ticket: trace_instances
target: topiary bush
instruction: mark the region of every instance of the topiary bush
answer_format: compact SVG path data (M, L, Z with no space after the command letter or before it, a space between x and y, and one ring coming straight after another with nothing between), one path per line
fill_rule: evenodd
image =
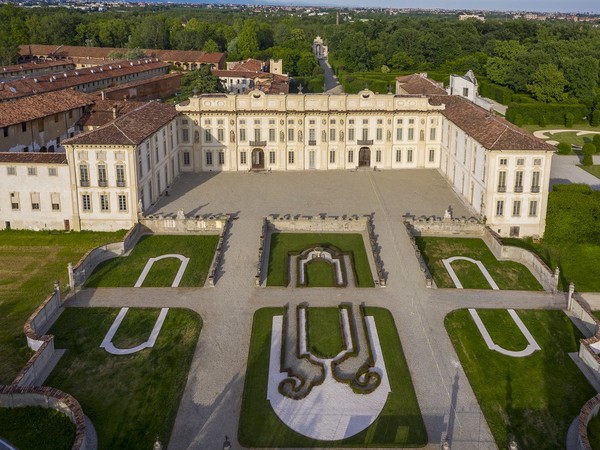
M522 126L524 123L524 119L522 115L521 114L517 114L514 119L514 121L513 123L518 126Z
M570 112L569 112L565 114L565 122L564 120L565 126L570 128L573 126L574 120L574 115Z
M600 124L600 110L596 108L594 109L593 109L590 115L590 125L595 126L599 126Z
M562 142L557 145L557 153L561 155L567 155L571 153L571 145L567 143Z
M593 164L593 160L592 155L589 155L587 154L583 156L582 163L583 166L592 166Z
M593 136L592 144L593 143L596 147L596 151L597 153L600 152L600 134L597 134Z
M592 155L596 153L596 146L592 143L587 143L583 145L582 150L583 155Z

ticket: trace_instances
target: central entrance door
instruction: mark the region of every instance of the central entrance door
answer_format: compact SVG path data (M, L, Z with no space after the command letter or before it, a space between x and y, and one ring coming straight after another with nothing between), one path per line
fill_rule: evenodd
M371 152L369 148L365 147L364 147L359 150L359 167L369 167L370 165L370 158Z
M257 170L264 169L265 167L264 151L261 149L254 149L252 152L252 168L253 170Z

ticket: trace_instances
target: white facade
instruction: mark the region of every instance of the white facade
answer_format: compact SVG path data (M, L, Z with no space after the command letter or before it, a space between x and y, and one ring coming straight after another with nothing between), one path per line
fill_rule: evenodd
M456 95L464 97L473 103L488 111L492 111L492 105L490 102L479 96L478 91L478 84L473 71L469 70L464 76L454 75L450 75L450 85L447 92L451 95Z

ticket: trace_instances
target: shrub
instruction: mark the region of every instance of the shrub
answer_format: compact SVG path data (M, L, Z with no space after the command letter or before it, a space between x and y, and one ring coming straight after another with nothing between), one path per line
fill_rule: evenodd
M574 115L570 112L569 112L565 114L564 121L566 127L572 127L574 122Z
M562 142L557 145L557 149L558 149L557 153L561 155L567 155L571 153L571 145L567 143Z
M585 166L592 166L593 164L593 159L592 155L586 154L583 157L582 161L582 165Z
M600 152L600 134L597 134L593 136L593 140L592 141L593 143L596 147L596 152Z
M594 108L591 113L590 118L590 125L595 126L599 126L600 124L600 110L596 108Z
M592 143L587 143L583 145L582 150L583 155L590 155L590 156L596 153L596 146Z
M479 86L480 94L484 97L492 99L502 104L507 104L512 101L512 99L514 92L510 89L506 87L483 81L484 80L479 79Z
M514 124L518 126L522 126L524 123L524 119L522 115L521 114L517 114L514 119Z
M569 192L589 195L593 192L590 186L586 184L554 184L553 187L552 192Z

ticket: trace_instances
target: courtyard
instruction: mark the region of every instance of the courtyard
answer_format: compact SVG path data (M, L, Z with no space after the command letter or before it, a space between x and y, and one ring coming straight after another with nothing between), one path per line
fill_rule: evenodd
M237 438L247 370L250 365L248 354L256 311L264 307L293 308L306 302L315 307L337 307L341 302L389 309L401 344L431 448L436 448L446 436L451 437L453 449L495 449L496 443L444 327L444 317L454 309L469 308L561 309L564 304L564 295L532 291L512 292L427 289L402 219L405 214L441 216L450 206L455 217L471 216L444 179L434 169L378 172L226 173L185 174L170 189L170 195L161 199L154 207L152 214L174 214L181 209L187 215L230 213L235 219L225 238L222 264L213 289L179 288L169 289L148 287L143 289L110 287L82 289L68 306L161 308L166 307L188 308L202 316L202 326L169 442L169 448L221 448L225 434L238 446ZM372 215L387 279L386 288L371 289L325 288L295 289L255 287L254 282L263 217L270 215ZM390 417L376 428L399 424L400 408L390 411ZM396 446L394 437L378 444ZM403 441L414 446L421 438ZM375 442L370 435L361 442Z

